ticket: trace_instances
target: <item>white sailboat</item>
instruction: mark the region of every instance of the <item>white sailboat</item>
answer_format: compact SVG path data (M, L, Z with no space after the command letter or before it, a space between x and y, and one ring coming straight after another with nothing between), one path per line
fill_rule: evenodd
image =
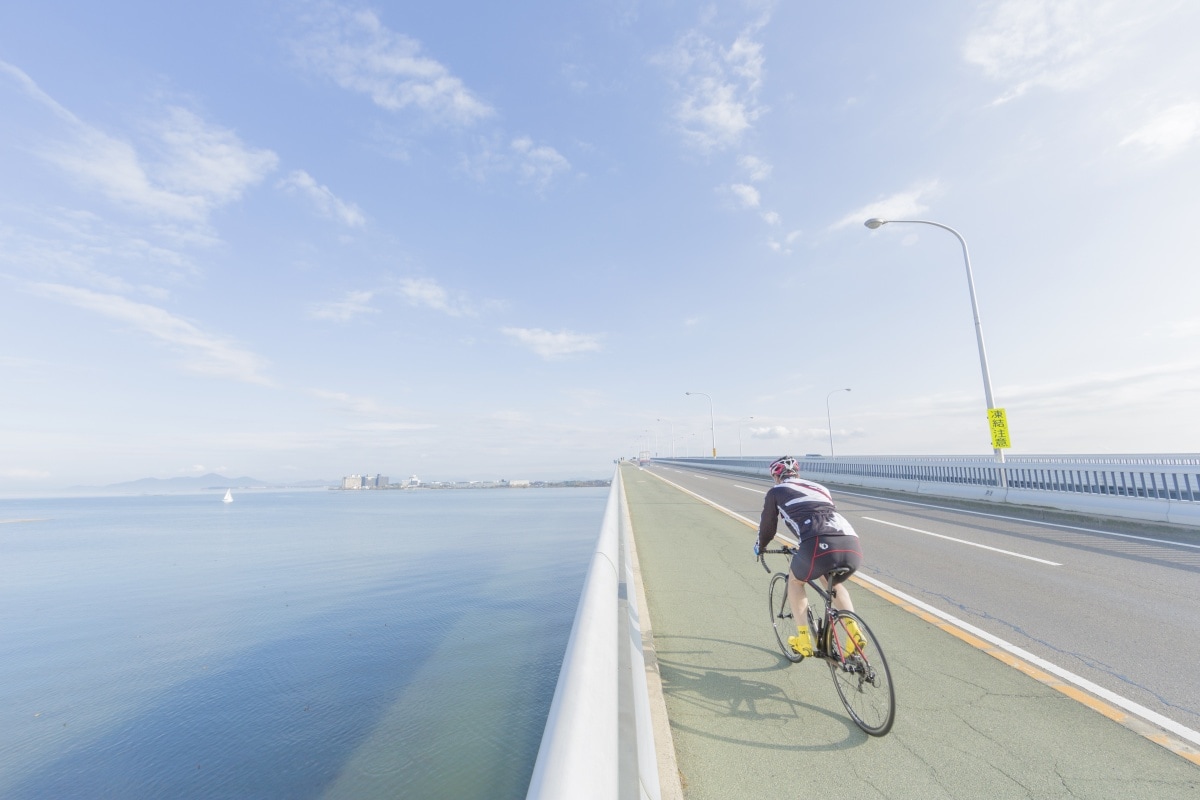
M231 489L227 489L227 490L223 498L223 503L232 503L233 499Z

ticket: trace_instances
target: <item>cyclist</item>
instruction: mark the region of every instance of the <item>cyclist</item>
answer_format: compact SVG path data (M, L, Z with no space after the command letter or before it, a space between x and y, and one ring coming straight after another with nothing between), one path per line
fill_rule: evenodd
M841 581L860 566L862 556L858 537L849 521L837 512L830 491L818 483L801 479L799 463L791 456L783 456L772 463L769 469L775 485L766 492L754 553L758 558L776 534L780 515L797 540L788 580L788 599L797 627L797 636L787 638L789 644L800 656L812 656L813 639L807 624L808 601L804 582L824 575L829 586L828 572L846 567L851 571L831 588L834 607L840 610L854 611L847 587ZM864 643L855 620L846 620L845 627L852 640L847 645L847 656Z

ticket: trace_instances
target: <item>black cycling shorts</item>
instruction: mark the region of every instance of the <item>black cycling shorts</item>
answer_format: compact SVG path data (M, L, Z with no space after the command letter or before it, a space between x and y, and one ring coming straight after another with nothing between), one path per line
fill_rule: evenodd
M862 559L859 537L851 535L837 535L821 534L802 541L794 552L791 564L791 571L794 577L802 581L806 581L823 576L836 569L847 568L851 571L846 577L858 569Z

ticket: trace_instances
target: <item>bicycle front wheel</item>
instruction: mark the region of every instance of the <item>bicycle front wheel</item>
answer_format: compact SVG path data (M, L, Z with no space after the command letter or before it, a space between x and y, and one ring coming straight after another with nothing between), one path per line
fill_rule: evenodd
M879 643L866 623L855 612L837 611L829 638L830 658L828 662L832 677L839 696L852 720L866 733L873 736L884 736L892 727L895 715L895 692L887 662ZM861 647L853 641L845 625L851 620L855 622L863 640Z
M797 629L787 597L787 573L777 573L772 578L769 589L769 601L771 621L779 647L785 658L794 663L802 661L804 657L794 651L788 643L787 638L797 635Z

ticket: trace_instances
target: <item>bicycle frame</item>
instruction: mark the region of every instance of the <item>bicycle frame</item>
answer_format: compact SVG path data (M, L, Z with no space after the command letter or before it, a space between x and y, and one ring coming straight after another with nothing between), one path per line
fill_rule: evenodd
M827 641L828 635L833 634L835 627L833 623L839 612L833 605L833 593L837 586L849 577L850 569L838 568L825 575L802 582L814 589L824 602L824 611L819 620L814 616L810 602L808 610L809 621L814 627L815 640L814 657L841 662L840 648L836 647L830 648ZM793 551L789 548L763 550L759 560L766 572L772 573L762 557L769 554L791 555ZM829 581L829 589L822 588L818 582L823 578Z
M811 655L826 662L840 699L852 720L869 736L882 736L890 732L895 716L895 693L888 665L878 641L863 618L853 611L835 608L833 604L837 586L848 578L853 570L839 567L826 575L800 582L814 589L824 602L824 614L814 614L812 602L807 603L807 623L816 637ZM771 579L768 592L772 623L776 638L785 658L794 664L806 658L789 644L788 633L779 627L786 622L789 627L798 624L790 609L789 584L797 580L790 572L776 572ZM759 561L769 576L772 572L765 562L765 554L792 555L792 548L785 548L761 551ZM821 577L826 579L828 590L819 584ZM845 642L838 638L839 627L846 638Z

